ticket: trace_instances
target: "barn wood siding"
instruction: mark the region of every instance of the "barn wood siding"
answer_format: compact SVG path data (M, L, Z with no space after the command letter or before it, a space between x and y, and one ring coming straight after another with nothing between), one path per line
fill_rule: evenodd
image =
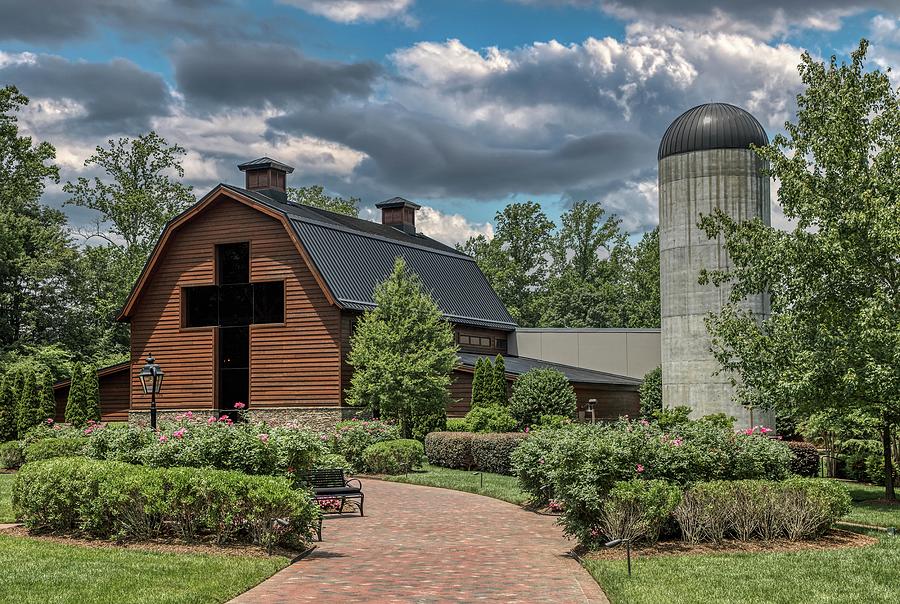
M508 352L508 340L511 332L502 331L479 327L473 327L457 324L454 325L455 339L461 352L490 355L495 356L499 354L506 356ZM460 335L466 335L482 337L488 337L491 341L491 346L487 348L479 346L465 345L459 343L459 339ZM501 348L497 346L497 339L507 340L507 346Z
M106 372L102 371L98 374L101 412L101 421L107 422L112 421L127 421L129 405L129 382L128 367ZM55 406L55 422L65 422L65 411L71 382L65 382L54 386Z
M595 416L597 420L615 420L622 416L627 415L633 418L639 416L640 408L639 393L636 388L611 386L596 384L573 384L577 396L579 419L585 411L588 400L592 398L597 400L595 407ZM590 422L590 415L583 418Z
M150 397L143 394L137 375L148 352L152 353L165 372L163 387L156 400L159 409L208 409L215 406L215 328L181 328L181 287L215 283L215 248L216 244L251 241L251 281L285 280L285 325L253 325L250 329L250 405L260 407L337 405L340 401L339 311L329 303L280 221L235 201L223 197L213 202L200 213L178 228L150 278L131 318L131 401L133 410L148 410Z

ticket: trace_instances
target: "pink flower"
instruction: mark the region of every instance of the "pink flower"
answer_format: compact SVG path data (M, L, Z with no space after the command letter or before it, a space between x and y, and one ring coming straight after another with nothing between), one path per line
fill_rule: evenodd
M48 425L52 425L54 422L55 421L51 418L47 418L46 421L46 422Z
M539 465L543 465L545 462L544 458L540 458L539 461L538 459Z
M258 435L259 440L264 443L267 443L269 439L269 435L264 433Z
M184 415L187 419L191 419L193 418L193 414L192 411L187 411Z
M672 445L678 447L676 446L680 446L683 442L683 440L679 438L677 438L672 441Z
M766 434L772 431L770 428L764 427L760 427L760 433L762 434Z
M639 473L643 473L645 469L643 465L641 464L637 464L636 467L636 472Z
M61 428L61 426L57 424L53 426L54 431L55 430L60 430Z
M524 430L525 433L528 433L529 431L529 427L525 427Z
M84 435L90 435L93 431L93 429L89 427L89 428L84 429L83 432Z
M218 419L218 421L222 422L226 422L230 419L229 418L227 414L222 414Z
M162 433L159 437L159 442L163 443L167 442L168 438L163 434Z
M246 407L245 403L241 402L237 402L234 404L234 408L240 410L245 408Z
M216 422L216 418L212 416L208 418L207 423L209 425L210 425Z
M753 428L749 428L744 430L744 434L747 435L752 435L754 430Z
M173 436L180 439L185 435L186 431L186 429L182 427L174 432L173 431Z
M324 440L322 441L328 440L328 436L326 434L322 434L320 437L320 440Z
M649 426L649 422L645 419L641 419L639 423L643 426Z

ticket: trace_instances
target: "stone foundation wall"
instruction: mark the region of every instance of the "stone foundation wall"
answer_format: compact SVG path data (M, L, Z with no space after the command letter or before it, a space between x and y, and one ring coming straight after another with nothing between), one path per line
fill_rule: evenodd
M322 406L324 407L300 407L276 408L268 407L252 408L247 411L247 420L254 422L265 422L273 426L292 424L316 430L328 430L340 421L354 417L368 418L370 414L364 409L348 407ZM138 411L130 410L129 415L129 425L148 426L150 422L150 412L143 410ZM173 410L157 411L157 422L177 421L176 417L182 414L187 410ZM214 410L191 410L195 419L205 420L210 417L218 417Z

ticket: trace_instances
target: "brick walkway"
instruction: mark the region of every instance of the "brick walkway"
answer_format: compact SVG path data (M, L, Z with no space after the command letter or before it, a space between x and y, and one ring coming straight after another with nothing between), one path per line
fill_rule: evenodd
M372 480L364 480L366 518L357 516L325 517L323 541L312 554L232 601L241 604L325 601L334 602L471 602L534 603L597 604L609 602L594 581L578 562L566 555L572 544L565 540L551 517L535 514L498 500L456 491Z

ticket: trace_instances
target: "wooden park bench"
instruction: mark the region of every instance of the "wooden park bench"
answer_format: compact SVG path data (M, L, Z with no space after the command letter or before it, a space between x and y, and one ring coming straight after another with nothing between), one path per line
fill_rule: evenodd
M342 469L313 469L301 473L298 477L301 482L313 490L313 497L318 502L336 500L340 500L340 507L338 513L342 513L347 500L355 500L361 516L364 516L363 508L364 498L361 482L357 479L346 479ZM320 519L318 535L321 542L321 517Z

